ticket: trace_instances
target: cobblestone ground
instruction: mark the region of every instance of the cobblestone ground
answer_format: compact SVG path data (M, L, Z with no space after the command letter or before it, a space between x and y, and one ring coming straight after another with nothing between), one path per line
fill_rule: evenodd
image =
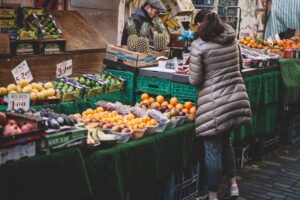
M300 200L300 141L292 145L286 145L280 146L277 150L270 153L265 156L259 161L253 162L238 170L237 175L237 179L240 191L240 197L236 200ZM222 180L219 191L219 200L222 200L227 190L227 181L224 176ZM200 193L202 195L207 194L204 188Z
M249 164L242 168L238 170L237 177L239 187L240 191L240 196L239 200L263 200L267 199L278 200L300 200L300 142L290 145L282 146L275 151L264 156L262 160ZM222 183L219 194L219 199L221 200L225 193L227 187L226 180L222 180Z

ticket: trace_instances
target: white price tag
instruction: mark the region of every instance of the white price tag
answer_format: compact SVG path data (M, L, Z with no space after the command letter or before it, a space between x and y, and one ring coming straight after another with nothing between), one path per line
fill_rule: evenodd
M9 93L8 96L8 110L18 110L16 109L21 108L26 111L29 110L30 106L30 93Z
M72 59L65 61L57 64L56 75L56 77L57 79L62 78L67 76L72 75L72 67L73 69L72 63Z
M12 70L12 73L17 84L18 85L20 81L20 80L24 79L28 81L29 82L31 82L33 79L33 77L30 70L28 65L25 59L23 62L22 62Z

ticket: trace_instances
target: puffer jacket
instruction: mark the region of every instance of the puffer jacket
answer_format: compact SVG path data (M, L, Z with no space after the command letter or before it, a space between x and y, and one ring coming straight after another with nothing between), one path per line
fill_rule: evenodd
M213 41L206 42L199 38L194 41L191 46L189 79L190 83L198 88L197 97L197 107L195 119L196 135L199 136L206 136L217 135L225 132L238 125L250 125L251 121L251 112L249 100L240 70L238 43L235 38L235 33L232 27L228 25L226 25L225 31L220 35L214 38Z

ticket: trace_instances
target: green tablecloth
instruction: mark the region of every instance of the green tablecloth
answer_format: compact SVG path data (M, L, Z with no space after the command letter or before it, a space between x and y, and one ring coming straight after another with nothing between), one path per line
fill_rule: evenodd
M78 148L73 148L47 155L38 156L6 164L0 167L0 191L1 199L10 200L12 199L17 200L24 199L39 200L43 199L47 200L70 199L76 200L91 199L92 195L92 188L87 173L80 149Z
M118 144L111 148L88 151L84 149L74 148L68 149L53 153L47 156L43 155L30 158L15 162L8 163L0 167L0 187L1 199L17 200L22 199L44 199L48 200L67 199L102 199L107 200L114 199L124 199L124 193L137 190L140 187L144 187L165 178L173 172L187 166L192 156L193 145L195 137L193 123L189 123L174 129L170 129L162 133L158 133L152 136L145 136L144 138L124 144Z
M145 137L141 139L124 144L119 144L113 148L100 150L98 151L85 153L86 164L88 172L92 184L95 199L102 199L106 200L115 199L124 199L125 192L137 190L140 187L146 186L167 177L172 172L186 167L191 158L194 138L194 125L190 123L177 128L168 130L162 133L158 133L153 136Z
M300 58L296 59L279 59L281 72L282 80L281 90L282 92L282 101L283 105L294 103L298 101L300 96Z

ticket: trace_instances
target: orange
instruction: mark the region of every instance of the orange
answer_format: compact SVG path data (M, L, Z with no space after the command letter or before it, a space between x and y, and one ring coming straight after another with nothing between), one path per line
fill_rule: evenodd
M142 116L142 121L145 122L147 122L151 120L149 116L147 115L143 117Z
M252 38L251 37L247 37L246 39L247 41L251 41Z
M155 102L155 99L152 97L150 97L149 100L151 104Z
M143 103L146 103L148 105L152 104L151 103L149 99L145 99Z
M261 44L259 45L258 46L259 49L263 49L263 47Z
M143 93L141 96L141 99L144 100L149 99L149 95L147 93Z
M118 115L118 112L116 111L112 111L111 114L113 117Z
M176 106L178 102L178 99L176 97L172 97L170 100L170 104L173 104L171 105Z
M87 112L85 111L81 114L83 115L87 115Z
M245 40L244 39L240 39L239 42L241 44L243 44Z
M255 44L254 42L251 46L252 48L256 48L257 46L256 42Z
M97 113L102 112L105 110L101 107L97 107L96 110Z
M86 114L93 114L94 113L93 109L89 108L86 110Z
M156 97L156 101L161 104L164 102L164 97L162 95L159 95Z
M153 125L157 125L157 121L155 119L151 119L150 123Z
M183 109L184 108L183 104L179 103L176 105L176 108Z
M187 114L189 113L189 109L188 108L184 108L183 111L184 112Z
M195 114L196 112L196 107L194 105L189 111L190 114Z
M193 105L191 101L187 101L186 103L185 101L184 107L188 109L190 109Z
M171 104L169 104L168 107L169 110L171 110L175 107Z
M255 43L255 40L252 39L250 42L251 44Z
M165 101L161 104L162 108L164 106L168 106L169 104L169 103Z
M273 42L273 44L277 44L277 40L274 39Z
M266 41L264 41L264 45L268 45L268 42Z
M246 45L249 47L251 47L251 43L250 43Z
M246 45L250 44L249 41L244 41L244 43L242 44Z

